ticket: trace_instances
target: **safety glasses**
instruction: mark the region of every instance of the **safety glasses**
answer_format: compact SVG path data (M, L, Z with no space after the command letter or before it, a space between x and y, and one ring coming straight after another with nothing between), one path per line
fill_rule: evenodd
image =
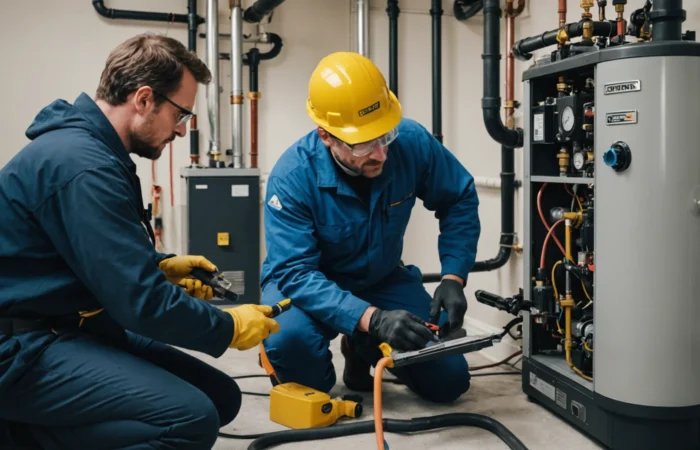
M335 139L351 152L354 156L359 157L365 156L371 153L377 146L382 147L386 147L394 141L398 135L398 128L395 128L383 135L370 141L360 143L352 145L348 144L341 140L336 138Z
M157 95L178 109L180 113L177 118L176 126L182 125L188 122L194 113L182 107L171 100L166 96L162 94L157 91L153 90L153 93Z

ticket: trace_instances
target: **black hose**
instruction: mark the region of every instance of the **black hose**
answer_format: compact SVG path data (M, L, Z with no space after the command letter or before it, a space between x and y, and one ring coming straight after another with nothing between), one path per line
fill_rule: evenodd
M557 44L557 37L561 30L565 29L567 35L569 40L583 35L584 21L573 23L568 24L561 28L545 32L539 35L522 39L516 42L513 46L511 50L514 57L522 61L529 60L532 56L532 52L545 48L551 45ZM591 21L593 25L592 36L611 37L616 33L616 24L612 22Z
M505 127L500 114L501 105L500 88L500 24L501 10L499 0L484 0L484 34L483 55L483 91L482 106L484 122L489 135L500 144L512 148L523 147L523 129L512 129Z
M264 17L272 12L276 8L286 0L257 0L256 2L245 10L243 14L243 20L250 23L257 23L261 21Z
M387 12L389 19L389 81L390 89L398 99L398 18L400 11L398 3L398 0L388 0L386 12Z
M126 10L121 10L105 7L104 0L92 0L92 4L95 10L102 16L111 19L122 19L167 22L181 23L190 24L190 19L189 14L180 14L138 11ZM197 25L205 22L204 18L195 15Z
M384 419L383 424L384 431L398 433L416 432L448 427L463 426L473 426L481 428L496 434L509 448L519 450L527 450L524 444L509 430L499 422L489 416L467 413L457 413L428 417L415 418L408 420ZM248 450L257 450L269 448L273 446L285 443L325 439L369 433L375 432L374 420L355 423L331 426L326 428L295 430L291 430L269 433L255 440L249 445Z
M682 0L654 0L653 5L653 9L649 13L649 18L652 25L652 40L657 41L682 40L682 24L686 19L686 12L683 8L683 4Z
M431 6L430 13L432 17L432 88L433 136L441 143L443 142L442 127L442 87L441 83L442 69L442 46L441 48L442 32L441 21L443 12L442 5L442 0L431 0Z

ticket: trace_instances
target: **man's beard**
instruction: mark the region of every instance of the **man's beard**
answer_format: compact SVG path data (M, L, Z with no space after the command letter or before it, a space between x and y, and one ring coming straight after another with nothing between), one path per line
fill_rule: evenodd
M136 130L129 135L131 152L137 155L148 159L155 160L159 158L161 154L161 148L162 142L155 145L152 143L154 139L149 131ZM174 140L175 136L173 135L169 141Z

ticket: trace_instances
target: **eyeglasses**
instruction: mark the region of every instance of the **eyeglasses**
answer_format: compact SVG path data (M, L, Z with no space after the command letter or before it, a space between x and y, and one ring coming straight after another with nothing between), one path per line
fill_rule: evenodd
M187 123L194 114L193 112L186 109L177 104L171 100L166 96L162 94L157 91L153 90L153 93L157 95L165 100L174 106L180 111L180 115L178 116L176 126L179 126L183 124Z
M339 139L334 137L336 141L337 141L347 148L354 156L359 157L368 155L377 147L375 146L385 147L392 143L398 135L398 128L395 128L383 135L370 141L360 143L351 145Z

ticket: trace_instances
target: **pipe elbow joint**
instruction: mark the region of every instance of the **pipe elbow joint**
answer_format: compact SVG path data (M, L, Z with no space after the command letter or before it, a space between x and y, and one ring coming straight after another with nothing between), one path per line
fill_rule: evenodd
M511 49L511 52L514 58L520 61L527 61L531 59L532 58L532 54L530 53L526 53L521 50L521 45L522 43L523 42L519 41L515 43Z

